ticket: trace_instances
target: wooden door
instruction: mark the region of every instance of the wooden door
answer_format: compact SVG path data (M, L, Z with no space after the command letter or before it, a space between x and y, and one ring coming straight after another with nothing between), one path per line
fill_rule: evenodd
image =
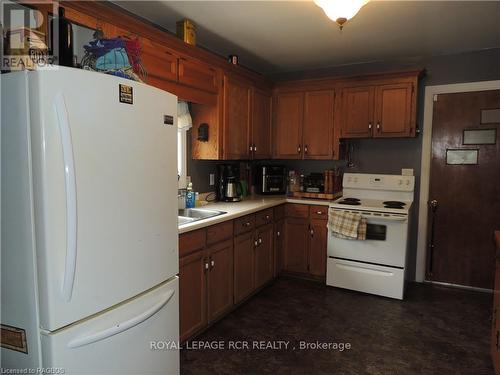
M255 248L255 267L254 271L255 275L255 289L260 287L273 278L273 226L271 223L256 230L256 235L257 245Z
M370 86L368 87L359 87L343 88L341 94L342 105L341 108L341 138L362 138L371 137L374 119L374 95L375 91L374 87Z
M224 144L223 151L224 159L233 159L237 160L250 158L250 84L245 81L224 75L224 104L223 133Z
M271 143L271 95L264 91L257 89L252 89L252 100L251 123L252 135L251 140L253 151L253 159L270 159L272 154Z
M432 128L432 149L430 178L429 201L436 200L437 208L434 215L429 208L429 226L427 262L427 278L430 280L490 289L493 287L494 262L494 247L491 239L500 222L500 184L498 180L500 168L500 122L496 124L480 124L482 109L500 109L500 90L450 94L440 94L435 98ZM485 145L463 145L463 131L470 128L481 129L496 129L495 144ZM464 164L456 165L447 164L447 150L450 155L456 150L477 150L477 164L469 165ZM434 238L432 242L432 224L434 218Z
M494 292L493 302L492 323L492 327L491 334L492 332L491 343L491 354L494 366L496 373L500 373L500 320L499 322L500 314L500 261L498 258L495 263L496 263L495 271ZM496 253L500 252L498 248Z
M311 219L310 226L309 253L309 273L314 276L325 277L326 273L327 243L327 236L328 232L327 227L327 221L322 219Z
M284 256L284 220L282 219L275 223L274 236L274 266L275 270L273 275L276 276L283 270Z
M276 107L273 142L274 146L274 157L281 159L301 159L303 150L302 140L303 118L303 109L304 93L283 93L276 96Z
M216 69L210 66L198 61L181 57L178 63L178 77L179 83L213 93L218 93L218 84L217 80L218 76Z
M414 87L412 83L400 83L402 84L381 85L376 88L375 103L375 116L376 120L373 137L407 137L415 135L415 128L412 104L413 102L412 98L414 94Z
M284 270L291 272L307 273L308 269L308 250L307 252L309 237L309 230L308 219L304 218L288 217L285 220L284 261Z
M305 92L304 119L303 136L304 152L304 159L333 159L334 131L334 90L323 91Z
M190 255L180 258L179 263L179 291L180 325L180 340L184 341L207 325L206 284L207 261L204 250L200 250Z
M228 240L221 243L214 245L207 249L209 257L208 288L208 301L207 305L208 317L209 322L214 320L223 315L226 311L232 307L233 301L233 244L232 240Z
M254 255L255 243L254 232L252 232L237 236L234 240L234 303L237 303L241 301L251 294L254 290Z

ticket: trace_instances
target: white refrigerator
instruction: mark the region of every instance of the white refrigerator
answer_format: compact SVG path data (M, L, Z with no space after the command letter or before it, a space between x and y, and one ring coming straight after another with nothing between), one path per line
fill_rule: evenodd
M27 71L1 75L2 110L1 137L1 319L3 336L11 339L2 340L2 368L51 369L69 374L179 374L179 351L174 349L179 337L177 200L177 97L148 85L103 74L70 68L59 67L53 70Z

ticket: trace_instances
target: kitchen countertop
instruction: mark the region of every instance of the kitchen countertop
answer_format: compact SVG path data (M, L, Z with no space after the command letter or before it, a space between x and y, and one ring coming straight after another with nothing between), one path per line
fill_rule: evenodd
M233 219L286 203L295 203L313 205L323 205L328 206L331 201L325 200L300 199L288 198L285 196L251 196L239 202L235 202L231 203L227 202L220 202L210 203L199 208L213 209L228 212L225 214L185 224L179 227L179 234L202 228Z

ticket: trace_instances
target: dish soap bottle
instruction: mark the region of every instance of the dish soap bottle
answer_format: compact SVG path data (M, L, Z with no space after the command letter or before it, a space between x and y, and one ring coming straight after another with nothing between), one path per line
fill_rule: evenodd
M186 208L194 208L195 206L195 193L193 192L192 183L190 182L187 187L186 198Z

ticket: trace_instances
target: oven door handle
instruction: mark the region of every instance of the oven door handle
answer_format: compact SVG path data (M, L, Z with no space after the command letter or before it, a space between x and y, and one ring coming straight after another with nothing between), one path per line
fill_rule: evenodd
M389 217L371 216L361 215L368 220L370 219L374 220L387 221L395 222L399 222L403 223L408 222L408 218L406 217Z

